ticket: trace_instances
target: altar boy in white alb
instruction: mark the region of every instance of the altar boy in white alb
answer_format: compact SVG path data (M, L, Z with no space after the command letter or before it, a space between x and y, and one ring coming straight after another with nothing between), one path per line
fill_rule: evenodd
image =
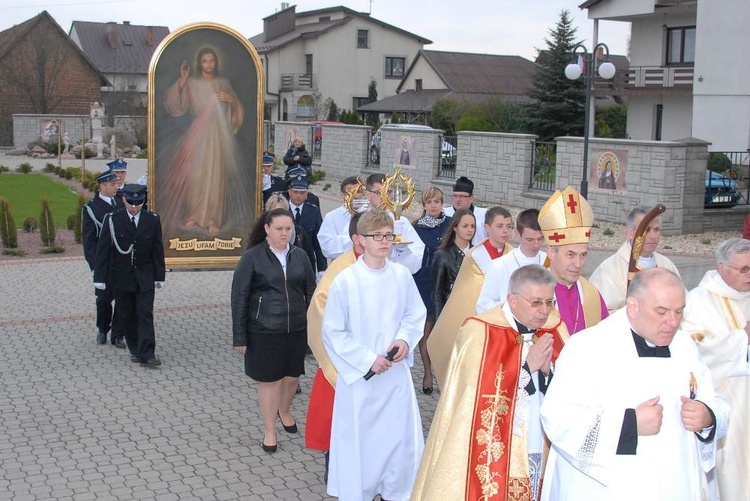
M710 371L701 360L694 342L686 332L678 331L685 303L685 291L681 281L673 272L657 268L645 270L636 275L629 288L625 307L594 326L571 337L557 361L555 373L541 409L543 427L552 445L545 473L542 499L558 501L658 501L665 500L698 501L710 499L706 476L715 466L715 443L726 431L728 407L715 393Z
M539 211L535 209L527 209L520 212L516 220L516 235L520 244L509 253L497 259L492 260L477 301L476 312L480 314L494 307L505 303L508 293L508 286L510 278L514 271L526 265L535 264L544 266L546 259L546 253L540 250L545 240L538 222Z
M369 210L361 216L355 237L364 248L364 253L357 262L341 272L331 285L323 316L322 335L325 349L338 372L333 412L327 493L344 501L372 500L378 493L386 500L409 500L424 446L420 414L406 356L418 345L427 313L408 268L388 260L394 236L392 218L383 210ZM384 356L395 347L397 351L391 362ZM363 379L370 370L373 374L369 380Z

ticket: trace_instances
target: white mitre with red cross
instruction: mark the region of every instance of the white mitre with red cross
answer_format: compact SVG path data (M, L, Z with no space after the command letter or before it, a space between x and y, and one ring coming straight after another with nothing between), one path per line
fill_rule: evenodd
M593 214L590 204L573 187L569 186L561 192L557 190L544 205L540 210L538 220L540 226L549 246L557 246L582 243L589 243L593 221Z

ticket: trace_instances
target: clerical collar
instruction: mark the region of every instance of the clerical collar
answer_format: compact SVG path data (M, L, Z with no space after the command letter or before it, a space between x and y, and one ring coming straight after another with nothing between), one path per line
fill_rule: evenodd
M516 331L522 334L531 334L535 333L537 329L531 329L522 324L515 316L513 316L513 320L514 320L517 327Z
M638 256L637 261L637 267L639 270L643 270L652 268L656 267L655 256L653 252L651 255L645 257L643 256ZM628 240L628 245L632 250L632 245Z
M503 244L502 248L497 248L493 246L489 238L485 240L483 245L488 252L492 260L502 257L505 249L505 247Z
M657 346L650 343L638 334L631 328L631 332L639 358L670 358L671 354L668 346Z
M643 270L652 268L656 267L655 256L653 254L647 257L639 256L637 259L637 266L639 270Z

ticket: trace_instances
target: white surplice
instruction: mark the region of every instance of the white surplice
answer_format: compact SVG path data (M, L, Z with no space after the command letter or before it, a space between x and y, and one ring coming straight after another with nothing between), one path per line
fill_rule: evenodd
M349 235L349 226L351 219L351 215L345 207L341 206L327 213L324 218L318 234L318 239L323 253L326 258L333 260L351 249L353 244ZM421 268L424 250L424 244L410 222L403 215L396 221L394 214L389 211L389 214L394 221L394 233L401 236L401 240L409 244L393 244L390 259L394 262L404 265L413 275Z
M629 242L625 242L616 253L606 259L594 270L589 280L599 291L604 299L609 311L612 312L621 308L625 305L628 269L631 247ZM680 277L678 269L669 258L654 251L652 256L656 267L668 269Z
M385 373L373 376L369 381L363 379L379 354L384 355L391 344L398 339L405 340L412 353L422 336L426 310L410 273L404 266L388 261L381 270L370 269L361 258L355 264L342 271L332 282L324 313L322 332L324 346L338 373L334 403L327 493L344 501L372 500L378 493L388 500L409 500L424 446L424 439L418 405L407 361L396 363Z
M731 408L727 436L717 441L717 461L716 470L721 501L746 501L750 499L750 373L748 337L744 329L750 317L750 292L739 292L728 285L715 269L706 273L698 286L689 293L681 327L695 339L704 361L710 368L717 392L726 399Z
M546 253L542 251L531 257L526 256L519 248L516 248L510 253L492 261L483 283L481 292L477 301L476 310L478 315L494 307L506 302L508 293L508 286L511 274L516 270L527 265L536 264L543 266L546 259Z
M353 246L349 233L349 226L351 219L351 215L344 205L326 213L317 236L323 255L328 259L333 260L348 251Z
M545 472L542 499L550 501L660 501L665 500L696 501L709 499L706 474L714 468L716 439L726 432L728 409L724 401L716 397L710 372L700 358L695 344L686 332L678 331L669 347L671 356L667 358L642 358L638 356L625 309L621 309L595 326L571 337L557 361L555 375L545 396L541 411L543 427L552 445ZM663 407L663 422L659 433L653 436L638 436L636 455L616 455L625 412L656 396ZM712 442L704 444L682 426L680 397L689 395L691 373L697 381L697 399L705 403L716 415L716 436Z

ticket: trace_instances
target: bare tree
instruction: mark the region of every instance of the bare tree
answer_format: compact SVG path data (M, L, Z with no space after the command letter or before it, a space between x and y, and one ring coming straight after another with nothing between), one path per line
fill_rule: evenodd
M61 85L65 68L71 58L71 53L74 49L59 30L44 23L40 23L19 41L0 62L0 84L12 90L18 96L19 100L28 106L32 112L42 114L53 113L62 103L74 96L76 85Z

